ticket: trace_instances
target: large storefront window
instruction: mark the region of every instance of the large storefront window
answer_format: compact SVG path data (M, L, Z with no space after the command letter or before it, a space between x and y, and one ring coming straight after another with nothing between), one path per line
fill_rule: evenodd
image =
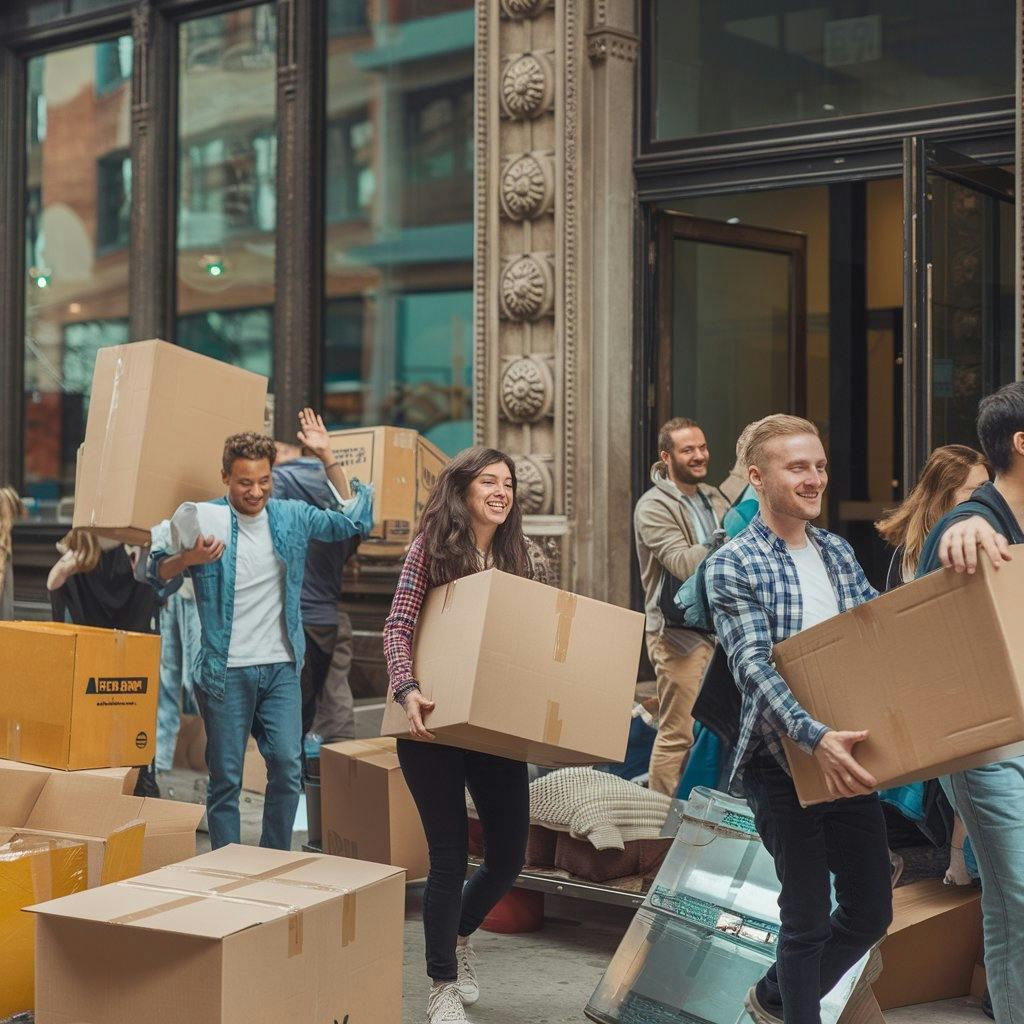
M935 3L931 0L863 0L853 3L837 0L812 4L781 3L777 0L655 0L653 51L655 88L654 136L659 139L680 139L711 133L941 105L1013 94L1014 72L1014 5L1006 0L975 0L971 3Z
M328 0L327 11L326 246L324 344L324 407L331 426L389 423L416 428L451 454L472 442L471 387L472 369L473 13L471 0L407 0L383 6L349 0Z
M189 348L270 376L272 371L276 206L276 5L268 3L233 12L183 22L179 33L177 342Z
M125 37L33 57L27 67L25 234L25 491L45 509L73 492L77 447L82 442L95 356L99 348L128 341L128 249L131 190L130 119L131 38Z

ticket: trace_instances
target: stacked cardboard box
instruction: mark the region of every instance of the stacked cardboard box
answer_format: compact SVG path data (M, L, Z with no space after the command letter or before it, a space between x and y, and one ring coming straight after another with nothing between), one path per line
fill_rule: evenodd
M414 673L424 694L436 703L425 724L441 743L553 767L621 761L625 753L644 628L643 615L492 569L469 576L428 592L421 611L414 642ZM408 720L401 706L388 700L381 732L387 736L408 736Z
M869 730L869 738L855 748L857 758L885 789L1004 759L1024 751L1024 632L1018 626L1019 610L1024 604L1024 546L1014 548L1015 558L997 571L983 558L978 575L959 575L950 570L938 571L790 638L775 648L776 665L800 703L818 720L838 730ZM799 797L805 806L831 799L816 760L784 740Z
M33 1008L34 921L21 910L31 904L132 877L144 871L195 855L195 833L203 808L166 801L140 799L130 795L138 772L132 768L68 772L0 760L0 948L4 949L0 1005L0 1017Z
M73 526L131 543L148 543L150 529L175 511L182 502L207 500L222 495L221 465L224 440L234 433L263 430L267 378L162 341L153 340L101 349L97 355L84 443L79 451Z
M81 769L147 765L154 756L160 644L159 636L56 623L0 622L0 757L62 769Z
M403 867L411 880L425 877L429 867L428 851L421 821L400 767L394 738L376 738L324 745L320 752L321 803L324 853L332 854Z
M301 1021L305 1024L332 1024L343 1021L399 1024L401 1016L404 902L404 874L400 869L331 857L231 846L189 861L121 883L79 893L30 908L37 918L36 1024L62 1024L69 1021L101 1021L105 1024L136 1024L147 1019L166 1024L249 1024L253 1021ZM126 965L130 965L131 985L125 985Z
M412 540L428 497L439 474L449 460L443 452L414 430L391 427L376 427L331 432L333 454L351 479L374 485L374 523L371 536L376 551L400 553Z

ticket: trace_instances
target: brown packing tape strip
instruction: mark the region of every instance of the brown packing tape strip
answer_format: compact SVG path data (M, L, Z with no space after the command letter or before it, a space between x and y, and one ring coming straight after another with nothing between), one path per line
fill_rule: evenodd
M349 892L344 895L342 905L342 949L355 942L356 938L357 916L357 895L353 892Z
M192 905L209 898L250 906L267 907L286 910L288 917L288 958L302 953L302 909L294 905L276 901L262 900L236 896L216 892L196 893L139 882L127 881L118 884L149 891L164 893L178 897L157 906L126 914L110 920L110 924L127 925L151 918L170 911Z
M553 657L556 662L561 663L565 662L571 637L573 621L576 612L577 600L576 595L563 591L559 591L556 598L556 612L558 619Z
M560 715L560 703L556 701L548 700L547 711L544 725L543 736L543 742L547 744L556 745L560 742L562 727L562 721Z
M446 585L443 605L442 608L442 613L447 612L454 600L456 587L456 582L452 581Z

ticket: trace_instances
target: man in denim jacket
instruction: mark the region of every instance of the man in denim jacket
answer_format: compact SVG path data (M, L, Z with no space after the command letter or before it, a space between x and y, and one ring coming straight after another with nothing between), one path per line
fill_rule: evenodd
M342 511L322 510L304 502L271 499L275 444L270 438L248 432L226 439L222 469L227 496L216 501L182 505L171 520L154 529L148 568L151 583L164 591L185 572L193 581L203 638L194 689L207 732L207 759L210 774L207 807L212 848L240 842L239 798L245 749L251 731L267 764L268 780L260 846L288 850L301 789L301 699L298 675L306 648L299 602L309 540L337 542L368 533L372 520L372 489L355 485L355 497ZM323 420L309 409L300 413L300 441L320 459L334 488L341 493L349 489L343 469L334 460Z

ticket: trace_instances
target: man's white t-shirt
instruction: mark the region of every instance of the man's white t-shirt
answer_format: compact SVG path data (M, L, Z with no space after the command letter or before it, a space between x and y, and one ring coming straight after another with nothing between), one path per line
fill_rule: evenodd
M233 620L227 666L231 668L283 663L294 661L287 637L284 613L285 567L274 551L267 512L265 508L255 517L237 513L238 532Z
M788 546L789 553L795 563L802 595L803 609L802 629L807 629L839 614L837 597L817 546L809 538L805 546L798 548Z

